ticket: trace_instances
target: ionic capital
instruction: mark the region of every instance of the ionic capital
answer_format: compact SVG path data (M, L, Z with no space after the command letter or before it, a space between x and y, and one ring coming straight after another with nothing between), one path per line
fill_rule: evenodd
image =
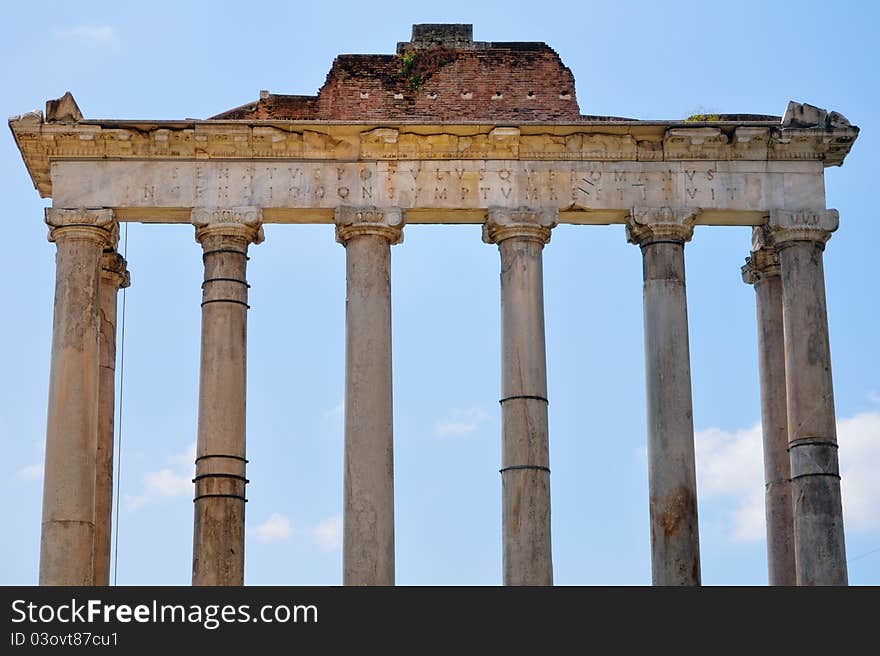
M384 208L340 206L335 209L334 219L336 227L336 241L345 246L348 240L356 236L367 235L377 235L386 238L392 246L403 242L403 228L405 221L404 211L399 208Z
M53 242L67 238L84 239L94 241L108 247L113 247L118 241L118 224L115 220L113 209L101 208L96 209L88 208L65 209L61 208L45 208L45 221L49 228L48 241Z
M101 262L101 277L108 280L118 289L125 288L130 286L130 275L127 266L126 260L117 251L113 250L104 252Z
M824 244L838 227L839 223L839 214L836 209L804 210L779 210L771 210L768 224L769 238L777 249L785 243L795 241L810 241Z
M758 251L753 251L750 256L746 258L745 264L741 268L742 278L745 283L753 285L763 280L771 277L780 275L779 255L773 250L769 249L763 249Z
M489 207L487 214L487 219L483 226L482 238L485 243L492 244L497 244L508 238L523 238L538 241L542 244L546 244L550 241L551 231L558 223L559 211L555 208L534 208L522 207L514 209L499 207Z
M212 236L233 237L243 239L250 243L259 244L264 240L264 234L262 226L262 208L245 205L244 207L197 207L192 209L191 216L191 222L195 227L196 231L195 238L201 244L206 237Z
M699 208L679 207L633 207L627 219L626 226L626 236L628 242L641 246L660 241L670 241L684 243L692 238L695 221L701 211Z
M773 247L771 237L768 233L767 225L753 226L751 252L741 269L743 281L747 284L755 284L767 278L780 275L780 267L778 254Z

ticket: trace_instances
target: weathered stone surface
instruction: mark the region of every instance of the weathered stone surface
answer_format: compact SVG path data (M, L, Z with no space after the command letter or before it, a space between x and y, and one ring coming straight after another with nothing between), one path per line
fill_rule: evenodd
M113 214L108 210L59 210L47 209L46 221L50 228L50 238L57 246L55 295L44 473L42 525L39 580L41 585L93 585L93 557L95 533L95 489L97 477L97 456L99 381L99 287L101 258L104 248L111 245Z
M684 244L691 236L695 212L669 208L634 208L627 229L628 240L641 246L643 258L643 295L646 375L647 387L647 436L652 562L652 580L655 585L699 585L701 581L696 482L684 258Z
M83 115L69 90L61 98L46 101L45 121L49 122L67 122L71 123L83 120Z
M246 368L248 289L246 270L248 245L262 240L260 209L251 207L221 208L194 208L191 219L196 229L196 239L202 244L204 267L197 451L195 485L192 585L242 585L244 580L244 538L246 467Z
M524 207L516 209L490 208L482 239L487 243L498 243L501 260L501 308L502 354L501 370L502 434L502 492L503 580L505 585L553 585L550 514L549 443L543 291L542 250L559 218L554 210Z
M100 311L99 324L99 349L98 428L96 451L95 520L93 567L93 585L109 586L111 565L111 538L112 528L115 397L117 302L118 290L130 286L130 277L124 258L113 249L104 251L101 261L99 296Z
M487 220L483 227L482 240L488 244L499 244L508 238L530 239L540 242L542 246L550 241L551 230L558 224L558 211L552 208L536 208L522 207L513 209L490 207L487 213Z
M213 235L240 238L252 244L260 244L264 239L264 233L262 227L262 208L245 205L244 207L194 207L191 214L191 221L196 229L196 241L201 243L206 236Z
M343 548L343 584L348 585L395 585L394 530L393 437L390 260L390 244L401 242L404 217L399 209L383 211L372 208L340 207L336 213L337 238L346 248L346 329L344 497Z
M823 109L806 103L798 103L790 100L782 119L782 127L787 128L847 128L851 126L850 122L840 113Z
M837 225L838 219L836 210L770 213L769 236L779 254L782 284L783 319L785 336L787 415L792 486L797 580L799 585L847 585L847 571L837 450L836 427L825 292L823 262L824 245Z
M753 250L742 270L744 282L754 285L756 296L761 407L765 483L765 522L766 528L769 584L776 586L792 586L797 584L794 543L794 527L788 446L784 332L782 310L782 288L778 253L765 244L762 226L753 230Z
M837 210L832 209L824 210L777 210L771 211L768 226L770 230L769 240L772 244L777 246L790 241L810 241L824 243L830 238L832 232L838 228L839 222L839 215Z
M64 162L53 165L55 203L66 206L151 208L166 222L190 221L189 213L173 213L180 207L227 206L244 202L270 210L303 211L299 222L332 222L331 214L319 219L313 208L332 210L340 205L438 209L455 212L471 208L506 207L553 207L561 211L560 222L592 222L591 216L610 209L612 215L595 221L622 223L632 206L708 208L753 214L746 220L753 225L762 222L768 208L795 209L825 205L821 163L795 162L781 166L746 162L707 163L621 162L538 162L453 160L323 164L318 163L170 162ZM267 213L266 222L288 222L283 213L274 219ZM474 215L465 222L482 223L482 215Z
M379 209L374 207L355 207L343 206L337 208L335 212L336 238L339 243L346 245L354 236L373 235L383 237L392 245L402 243L403 237L404 213L398 208Z

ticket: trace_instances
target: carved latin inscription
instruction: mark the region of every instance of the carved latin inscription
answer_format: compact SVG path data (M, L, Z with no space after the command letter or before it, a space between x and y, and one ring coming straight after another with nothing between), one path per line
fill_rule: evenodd
M53 163L53 182L56 202L69 206L150 207L221 207L252 205L267 208L334 208L339 205L414 208L556 207L561 210L580 209L627 209L633 206L701 207L762 212L770 208L823 206L822 163L795 163L773 166L749 162L524 162L513 160L477 160L399 161L334 163L300 162L296 163L136 161L62 162Z

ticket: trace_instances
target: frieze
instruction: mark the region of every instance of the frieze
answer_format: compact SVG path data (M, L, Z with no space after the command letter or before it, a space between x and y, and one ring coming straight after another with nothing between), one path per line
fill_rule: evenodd
M500 207L554 207L563 211L626 210L634 206L676 206L709 207L721 210L763 212L773 208L817 207L825 204L821 162L766 163L740 162L636 162L477 160L405 160L366 162L182 160L146 161L62 161L51 164L55 201L59 205L82 207L172 208L257 206L265 208L331 209L339 205L453 209Z

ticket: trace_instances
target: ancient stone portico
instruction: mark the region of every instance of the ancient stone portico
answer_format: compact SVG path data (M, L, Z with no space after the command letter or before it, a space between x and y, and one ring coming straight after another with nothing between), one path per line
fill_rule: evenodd
M783 116L736 114L663 121L580 115L571 72L545 43L474 42L470 25L417 25L393 55L340 55L316 97L260 93L260 99L205 120L86 120L70 93L38 110L11 118L9 124L38 193L53 202L44 217L57 248L56 279L39 581L47 586L108 583L116 316L115 293L129 282L126 264L116 249L120 222L191 223L204 261L198 437L194 497L193 585L241 585L244 581L244 521L247 481L246 423L247 261L273 244L263 243L263 224L335 223L337 240L347 251L343 572L346 585L393 585L395 552L392 399L391 246L403 243L406 224L482 224L484 241L499 248L501 284L502 530L505 585L552 585L550 473L542 262L556 224L623 225L626 239L642 252L652 573L655 585L701 584L684 253L697 225L752 226L753 242L743 276L756 290L770 584L841 585L847 582L822 253L838 224L838 212L825 206L824 168L841 165L859 133L841 114L790 101Z

